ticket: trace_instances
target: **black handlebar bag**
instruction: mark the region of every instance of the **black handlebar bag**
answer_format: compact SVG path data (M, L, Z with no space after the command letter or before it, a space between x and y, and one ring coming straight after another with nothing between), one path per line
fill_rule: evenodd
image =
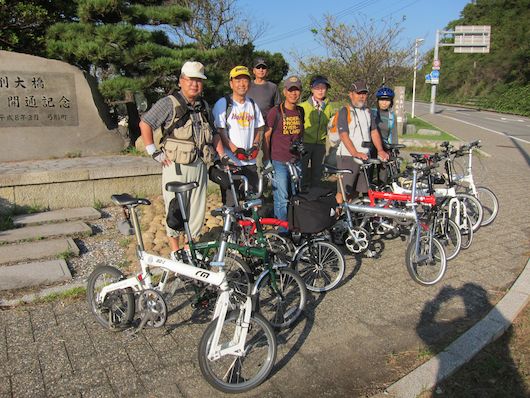
M301 193L292 197L288 209L288 216L289 228L291 231L305 233L317 233L329 228L336 222L336 211L337 203L334 195L331 190L318 187L313 187L307 192Z

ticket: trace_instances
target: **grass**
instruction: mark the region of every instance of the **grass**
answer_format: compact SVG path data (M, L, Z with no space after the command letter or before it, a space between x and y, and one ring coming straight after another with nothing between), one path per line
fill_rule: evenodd
M57 258L62 259L66 261L73 256L74 256L74 252L69 249L66 250L62 252L57 255Z
M418 349L417 358L418 360L422 361L426 361L435 355L435 351L434 353L429 347L421 347Z
M15 228L13 221L13 217L11 214L7 214L5 215L1 215L0 218L0 231L1 231L7 230Z
M122 154L127 155L139 156L144 157L148 157L149 155L144 151L139 151L136 147L132 146L131 146L127 148L126 148L121 151Z
M412 118L410 114L407 114L407 124L416 126L416 131L423 129L433 130L440 131L442 135L436 136L425 135L413 134L406 134L402 137L405 139L423 140L438 141L453 141L458 140L456 137L434 126L420 118L416 117Z
M119 246L123 248L127 248L129 245L132 239L127 237L125 238L120 239L119 244Z
M16 228L13 222L13 217L17 215L38 213L40 212L47 211L48 207L35 203L31 205L15 206L14 209L9 212L0 215L0 231L8 230Z
M86 292L86 287L75 287L65 291L57 293L53 293L42 297L35 301L35 303L48 303L53 302L59 300L69 300L81 298L85 296Z
M81 156L81 151L76 151L74 152L67 152L65 155L66 158L80 158Z
M96 210L100 210L105 207L105 205L102 201L98 200L95 200L93 206Z

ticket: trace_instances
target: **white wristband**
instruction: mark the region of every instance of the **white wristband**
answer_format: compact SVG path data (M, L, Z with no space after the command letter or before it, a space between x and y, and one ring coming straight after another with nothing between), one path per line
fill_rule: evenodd
M145 147L147 148L145 148L148 154L151 155L156 152L156 146L154 144L150 144Z

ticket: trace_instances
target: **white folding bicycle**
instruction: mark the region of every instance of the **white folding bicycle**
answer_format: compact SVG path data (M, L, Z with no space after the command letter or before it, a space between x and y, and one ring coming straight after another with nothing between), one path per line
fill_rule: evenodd
M234 294L223 268L228 237L231 230L233 219L233 208L223 208L224 226L220 239L220 248L213 261L209 263L209 267L218 267L219 271L192 266L181 261L169 259L148 253L144 249L136 208L140 205L150 205L150 200L135 198L128 194L112 195L114 203L126 207L130 212L137 242L137 254L140 260L141 272L126 279L119 269L108 266L102 266L95 269L88 279L87 296L89 307L99 323L104 327L113 330L123 330L130 327L137 312L140 316L139 330L145 326L160 327L164 325L167 319L167 307L164 297L154 284L151 271L158 267L166 273L172 273L218 287L220 292L216 301L213 319L204 332L199 345L198 356L200 369L206 380L216 389L229 393L237 393L247 391L259 385L271 372L276 357L277 347L274 331L268 322L259 313L253 313L252 299L249 295ZM198 186L197 182L187 183L170 182L166 186L167 191L176 193L187 234L191 237L186 214L183 195Z

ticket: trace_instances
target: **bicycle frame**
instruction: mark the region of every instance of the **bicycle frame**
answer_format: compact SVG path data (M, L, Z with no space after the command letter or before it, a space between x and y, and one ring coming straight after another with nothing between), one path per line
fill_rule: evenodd
M131 213L138 244L137 251L140 261L141 273L131 277L103 287L96 300L102 303L108 293L117 290L130 289L137 292L153 288L151 269L158 268L215 286L219 287L221 292L216 302L213 319L217 321L213 339L208 355L208 359L214 360L226 355L245 356L244 348L253 306L251 297L247 296L245 303L241 307L240 316L243 320L238 321L233 337L229 344L220 345L219 341L224 322L229 309L235 309L234 304L230 302L232 291L229 287L223 267L226 250L228 246L223 233L216 260L209 265L220 267L220 271L215 272L191 265L186 264L181 261L169 259L148 253L144 249L135 208L131 206ZM230 232L232 223L230 210L225 209L225 221L223 231Z
M421 260L427 257L425 256L418 255L421 232L421 226L416 209L417 205L420 203L431 205L436 204L436 199L433 195L421 196L417 196L417 176L418 172L416 168L413 168L412 190L410 194L395 194L387 192L374 191L369 189L370 205L348 203L344 201L341 206L346 209L346 214L348 221L348 228L353 235L353 222L351 212L362 213L365 217L370 216L379 216L397 219L403 219L412 221L416 224L415 251L417 258ZM376 204L374 200L378 197L390 201L398 201L405 202L410 209L400 209L388 208L388 202ZM341 174L338 174L339 184L343 198L345 198L345 192ZM366 179L368 181L366 166L362 168ZM429 234L430 243L432 243L433 234ZM428 256L432 255L430 249ZM370 190L372 195L370 198Z

